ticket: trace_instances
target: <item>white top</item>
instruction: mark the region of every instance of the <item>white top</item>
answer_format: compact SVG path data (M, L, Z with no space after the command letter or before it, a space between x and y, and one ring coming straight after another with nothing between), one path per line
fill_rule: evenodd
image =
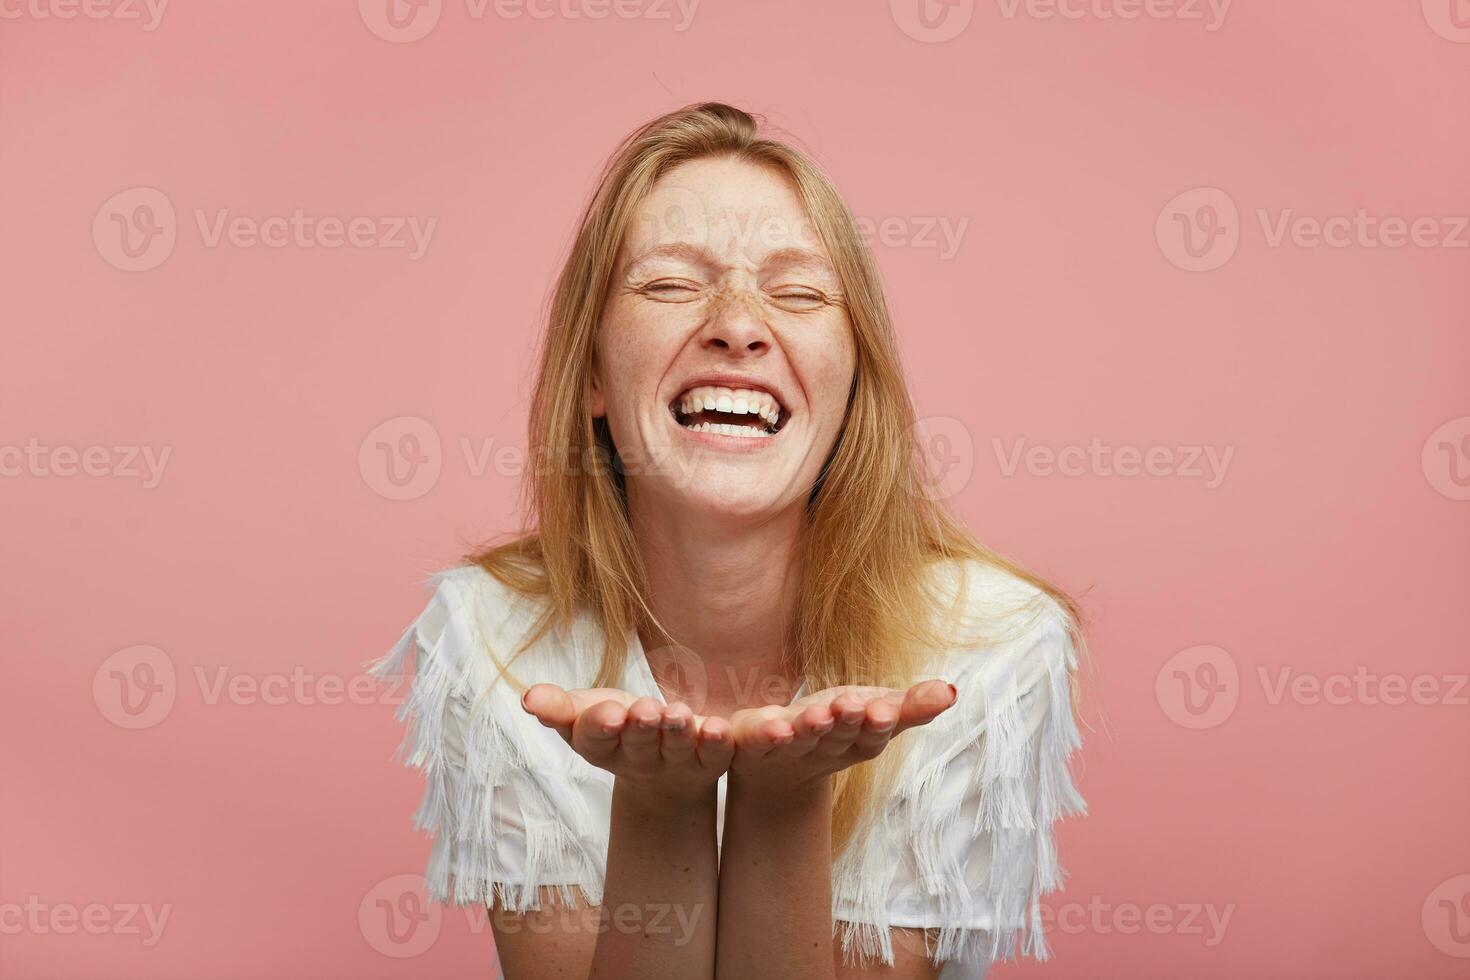
M936 583L947 589L964 588L966 622L983 626L988 641L939 651L922 677L938 677L958 687L957 703L933 722L902 734L909 754L890 793L833 864L833 926L844 950L893 959L889 927L934 928L933 959L946 964L943 980L979 980L992 960L1026 954L1047 959L1038 898L1060 886L1063 876L1051 834L1055 819L1087 812L1066 763L1081 740L1070 709L1068 669L1077 663L1063 612L1049 596L1005 572L977 562L936 565ZM516 911L537 908L538 889L549 886L571 900L576 886L594 903L602 900L614 776L583 761L559 736L521 708L519 691L497 679L486 644L505 662L529 632L541 601L517 594L475 565L437 572L428 605L373 671L377 677L401 678L410 659L416 661L412 684L398 717L410 722L402 751L407 763L426 772L427 789L414 821L435 837L425 878L431 899L459 904L499 902ZM564 632L551 631L511 664L510 673L527 685L546 681L570 689L590 687L601 656L603 635L589 613ZM632 631L621 689L664 701L636 632ZM726 777L720 777L717 828L722 833Z

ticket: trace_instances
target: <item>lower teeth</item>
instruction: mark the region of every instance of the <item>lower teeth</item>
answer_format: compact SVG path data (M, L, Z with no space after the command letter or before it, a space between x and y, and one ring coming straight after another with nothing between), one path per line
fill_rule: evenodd
M740 437L763 438L769 437L771 433L750 426L720 423L704 422L685 427L693 431L702 432L709 432Z

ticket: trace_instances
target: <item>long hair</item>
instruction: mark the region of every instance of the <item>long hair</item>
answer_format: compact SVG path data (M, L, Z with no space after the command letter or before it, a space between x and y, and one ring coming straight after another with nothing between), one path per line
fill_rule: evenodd
M808 499L799 549L800 592L787 633L787 662L813 691L844 684L895 686L895 678L911 678L927 653L954 644L925 580L934 562L972 559L1007 571L1036 586L1065 612L1080 648L1077 607L1067 595L980 543L931 491L915 434L915 413L900 367L891 321L871 254L831 180L804 154L781 141L760 137L755 117L727 104L711 102L686 107L651 121L627 137L609 160L555 286L530 414L529 457L536 462L522 486L525 527L511 539L465 556L518 593L546 600L541 619L519 649L525 650L552 629L590 611L602 628L605 645L594 687L614 686L624 669L630 632L646 626L657 636L667 635L649 608L645 570L628 515L624 483L606 421L592 418L586 400L594 361L595 341L617 255L634 212L662 175L684 162L716 156L776 167L791 181L834 265L846 298L856 349L856 368L844 425ZM887 783L899 754L892 750L834 776L833 855L851 839L879 787ZM508 665L490 652L503 678Z

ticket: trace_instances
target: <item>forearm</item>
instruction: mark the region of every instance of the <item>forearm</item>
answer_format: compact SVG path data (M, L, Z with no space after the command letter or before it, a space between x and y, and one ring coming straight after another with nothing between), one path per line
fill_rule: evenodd
M614 785L601 925L589 974L590 980L636 977L652 980L706 980L714 975L718 873L715 827L716 790L712 784L694 798L675 801L652 797L629 786L620 777Z
M715 972L716 980L742 980L751 976L771 980L834 980L835 970L832 942L831 859L831 800L830 779L816 779L801 791L766 795L743 785L733 771L729 777L719 877L717 958Z

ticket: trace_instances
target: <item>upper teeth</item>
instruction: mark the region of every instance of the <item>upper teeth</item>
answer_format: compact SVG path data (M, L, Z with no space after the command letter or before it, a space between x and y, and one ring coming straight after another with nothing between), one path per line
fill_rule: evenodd
M710 386L698 386L685 391L679 398L678 408L681 414L690 414L703 410L713 410L727 413L756 415L773 425L779 421L781 410L780 405L771 394L758 390Z

